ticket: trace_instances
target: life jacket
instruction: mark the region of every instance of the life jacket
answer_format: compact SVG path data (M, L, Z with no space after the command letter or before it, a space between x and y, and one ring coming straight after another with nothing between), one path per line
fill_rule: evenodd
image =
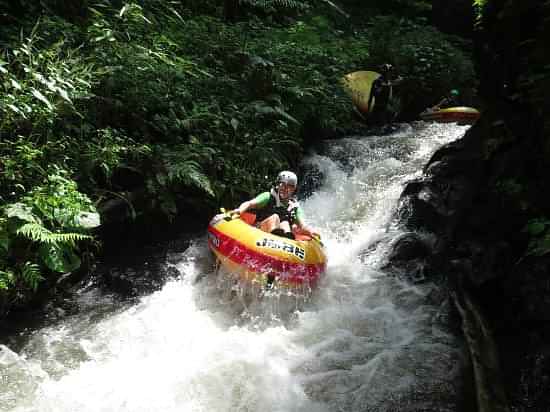
M253 213L256 213L256 222L260 222L274 214L278 215L281 221L287 221L292 225L296 219L296 214L299 204L295 198L290 198L287 202L283 203L280 198L278 193L273 187L270 192L270 199L267 205L260 209L255 209Z

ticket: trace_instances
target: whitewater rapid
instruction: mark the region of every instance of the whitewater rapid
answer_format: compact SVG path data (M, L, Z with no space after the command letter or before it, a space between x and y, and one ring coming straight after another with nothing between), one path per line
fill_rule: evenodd
M129 411L189 412L266 411L294 412L355 411L457 411L460 403L460 380L463 351L462 344L446 327L447 307L434 297L438 290L428 282L414 284L389 275L382 269L393 240L402 233L392 218L406 181L421 175L421 169L437 148L464 135L465 126L420 123L400 126L394 133L382 136L352 137L326 142L321 154L311 153L304 161L322 177L312 195L300 202L310 223L319 228L328 253L328 270L319 288L309 300L293 307L292 301L273 297L246 302L225 291L213 276L213 261L206 247L206 237L197 237L185 252L171 255L165 264L174 266L181 276L166 283L162 289L133 304L121 304L95 290L83 290L81 298L91 308L58 324L33 331L18 352L0 345L0 411L20 412Z

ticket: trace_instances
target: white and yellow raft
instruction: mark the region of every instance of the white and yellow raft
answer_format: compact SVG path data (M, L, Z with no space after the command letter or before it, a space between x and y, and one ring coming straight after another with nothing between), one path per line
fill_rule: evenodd
M301 290L314 288L325 271L327 260L322 242L318 239L298 235L298 240L292 240L265 232L254 226L246 216L221 214L214 217L208 226L208 245L218 259L221 266L228 272L236 276L242 281L261 284L272 283L278 287Z
M456 106L443 109L433 110L426 110L420 114L420 118L425 121L433 121L441 123L446 123L455 122L463 124L473 124L480 116L480 112L475 108L463 106Z

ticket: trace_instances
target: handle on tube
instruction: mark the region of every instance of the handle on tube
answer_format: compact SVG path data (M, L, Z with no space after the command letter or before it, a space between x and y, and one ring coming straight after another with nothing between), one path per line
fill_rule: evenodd
M238 211L232 210L228 211L224 208L220 208L221 213L225 215L225 219L229 221L239 217L240 215Z

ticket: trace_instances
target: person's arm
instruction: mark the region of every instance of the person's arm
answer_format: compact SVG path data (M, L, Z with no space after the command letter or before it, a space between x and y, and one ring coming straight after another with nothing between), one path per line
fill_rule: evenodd
M240 214L244 213L250 209L256 207L255 202L254 204L254 199L252 199L242 203L239 207L233 210L234 213L238 213Z
M244 202L236 209L232 212L241 214L249 210L249 209L262 208L269 202L270 196L270 192L264 192L252 199Z
M320 233L317 230L306 224L305 224L303 211L299 206L296 211L296 217L295 222L300 232L311 237L320 237Z
M441 106L447 104L448 100L447 97L444 97L440 102L430 108L430 110L434 111L436 110L440 110Z
M446 106L448 106L452 104L453 98L451 97L446 97L439 103L439 107Z

